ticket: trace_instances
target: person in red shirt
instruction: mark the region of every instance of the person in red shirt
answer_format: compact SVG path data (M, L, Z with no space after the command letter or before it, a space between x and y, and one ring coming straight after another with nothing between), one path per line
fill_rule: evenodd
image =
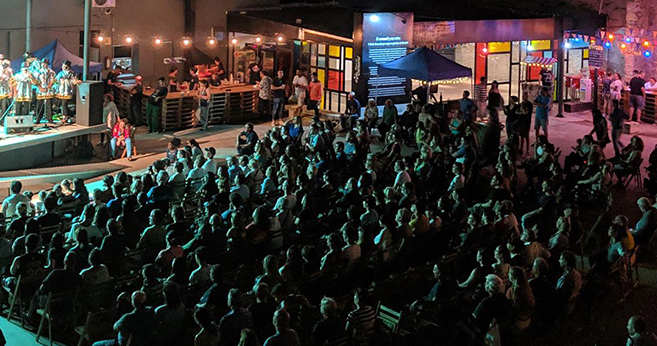
M116 148L125 144L127 156L129 161L133 161L132 154L133 153L130 132L131 129L128 120L125 118L120 118L118 122L114 126L112 130L111 147L111 158L115 157Z
M314 116L312 120L319 121L320 117L319 108L322 98L323 94L323 87L321 83L318 79L317 73L312 73L311 76L312 81L310 83L308 87L309 93L309 101L308 110L314 110Z

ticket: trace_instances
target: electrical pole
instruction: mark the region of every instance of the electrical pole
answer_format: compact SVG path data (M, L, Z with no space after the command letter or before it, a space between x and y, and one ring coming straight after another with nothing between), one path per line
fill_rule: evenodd
M90 22L91 0L85 0L84 25L84 31L83 56L83 73L82 77L83 81L86 81L88 77L89 65L89 56Z
M32 22L31 18L32 6L32 0L27 0L26 3L26 28L25 47L25 51L30 53L31 49L31 32Z

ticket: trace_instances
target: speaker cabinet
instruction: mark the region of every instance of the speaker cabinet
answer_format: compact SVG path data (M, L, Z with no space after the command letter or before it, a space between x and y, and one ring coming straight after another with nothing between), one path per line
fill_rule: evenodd
M94 126L104 123L103 114L103 95L104 87L101 81L85 81L78 85L76 97L76 123L83 126Z
M6 135L13 131L20 132L24 132L31 131L34 127L34 120L32 115L15 115L11 116L6 116L4 119L4 131Z

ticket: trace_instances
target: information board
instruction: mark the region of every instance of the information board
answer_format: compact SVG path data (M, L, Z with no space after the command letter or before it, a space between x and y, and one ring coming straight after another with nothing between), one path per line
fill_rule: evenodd
M387 99L391 99L396 103L406 103L411 99L407 92L410 85L409 79L392 76L378 77L378 66L406 55L412 44L413 32L413 13L366 13L363 18L363 52L361 76L367 79L368 97L378 99L378 103L382 104Z

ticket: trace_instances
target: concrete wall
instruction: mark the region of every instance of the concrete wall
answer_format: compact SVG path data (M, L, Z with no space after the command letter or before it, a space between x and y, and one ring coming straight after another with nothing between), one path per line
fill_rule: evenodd
M114 44L122 44L125 35L132 35L139 46L139 73L143 76L147 85L168 72L168 67L163 64L162 59L171 55L171 46L167 44L160 48L156 48L151 44L153 36L160 36L175 43L174 51L176 56L183 56L183 49L179 42L184 34L183 0L116 0L116 7L112 10L115 30ZM33 0L32 19L32 50L36 50L54 39L58 39L72 53L79 54L80 32L83 28L84 0ZM213 48L206 46L205 39L211 32L211 27L217 28L221 31L225 30L226 11L247 6L269 6L278 4L277 0L194 0L196 9L196 25L195 46L211 56L225 57L226 39ZM0 52L13 59L19 57L25 50L25 0L0 0ZM91 22L92 30L99 30L108 38L111 33L112 16L105 15L103 10L93 8ZM111 54L110 45L102 45L97 57L100 61Z

